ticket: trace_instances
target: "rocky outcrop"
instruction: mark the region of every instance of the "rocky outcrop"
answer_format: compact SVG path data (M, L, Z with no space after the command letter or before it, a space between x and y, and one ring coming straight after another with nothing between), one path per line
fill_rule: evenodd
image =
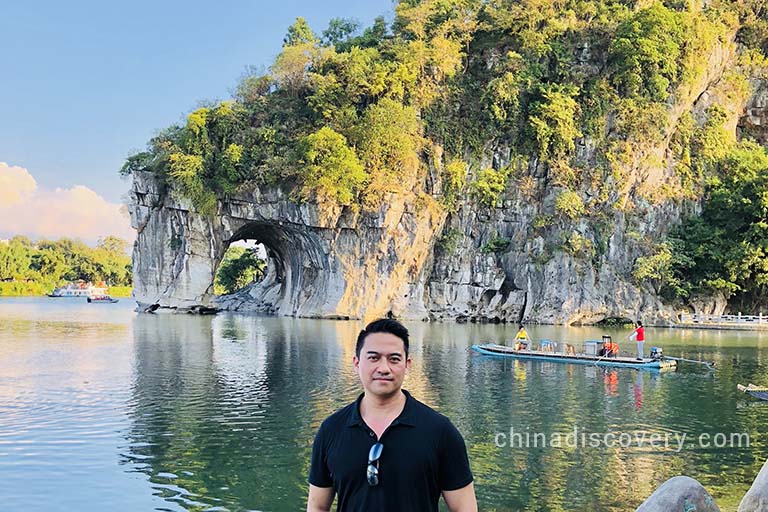
M251 189L220 203L216 216L201 215L183 200L176 198L172 190L163 190L152 174L138 171L134 176L130 209L132 224L138 233L133 252L134 294L141 311L171 310L189 312L215 307L268 312L276 315L325 318L362 318L375 315L424 316L419 292L423 269L431 258L436 233L441 231L445 216L430 197L407 193L388 197L377 212L367 213L340 206L323 207L314 203L297 204L279 189ZM243 294L227 297L217 306L213 292L213 277L230 242L242 239L258 240L266 246L269 260L266 278Z
M768 80L755 78L751 81L750 85L754 91L744 110L743 115L739 121L739 126L740 134L752 137L758 142L763 145L768 145Z
M694 479L686 476L678 476L670 479L662 485L642 504L638 507L636 512L669 512L676 511L685 512L689 511L704 512L720 512L719 508L712 497L700 483Z
M697 480L686 476L677 476L666 481L647 499L637 508L635 512L665 512L676 511L719 512L719 508L710 494ZM738 512L768 512L768 461L766 461L749 490L739 504Z
M535 227L539 219L546 216L557 192L545 195L541 201L528 201L513 189L498 208L479 207L475 204L467 204L451 217L447 228L459 234L459 244L450 254L438 251L427 287L426 301L433 319L465 318L474 321L520 321L557 324L594 323L609 317L640 318L653 325L669 325L675 321L675 312L652 294L633 283L630 275L636 258L640 254L627 239L627 216L639 212L617 213L610 223L584 220L574 226L555 219L543 229ZM654 236L676 222L679 213L672 204L643 210L644 222L638 223L632 236ZM506 239L510 244L503 252L493 252L491 244L494 238ZM574 237L586 246L579 252L568 246L568 237Z
M749 490L740 503L738 508L738 512L764 512L768 511L768 461L767 459Z
M652 244L662 239L687 209L695 210L697 205L670 198L658 200L659 191L673 187L676 180L671 164L648 165L652 162L667 162L671 136L680 117L687 111L701 117L709 106L727 96L727 85L720 80L736 59L736 46L732 41L714 45L699 76L670 99L667 119L663 119L665 137L656 144L637 147L623 172L623 181L614 183L611 199L620 207L609 211L599 210L600 185L583 188L579 191L588 214L576 223L557 215L554 206L557 196L564 190L553 176L553 170L535 160L515 172L518 178L497 207L491 208L467 200L449 219L446 228L459 236L459 244L449 253L438 251L427 287L427 302L432 318L443 319L456 318L483 321L505 320L559 324L594 323L609 317L640 319L649 325L671 325L677 321L677 311L661 302L653 291L638 285L630 276L636 260ZM576 158L583 168L595 167L599 159L593 141L585 137L577 148ZM513 166L508 148L496 148L477 168ZM731 105L728 114L728 128L735 131L742 105ZM508 248L501 252L491 251L491 241L499 237L509 242Z

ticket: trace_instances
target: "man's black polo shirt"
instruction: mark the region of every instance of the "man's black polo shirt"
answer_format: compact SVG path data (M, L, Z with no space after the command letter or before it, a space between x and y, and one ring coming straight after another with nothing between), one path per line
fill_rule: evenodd
M323 422L315 438L312 455L309 483L317 487L333 487L337 495L337 511L437 511L441 491L461 489L473 481L463 438L450 420L412 397L407 391L403 391L406 397L404 409L383 434L380 440L384 447L379 462L379 485L370 487L366 478L369 450L377 440L376 435L361 418L359 408L363 394L353 403L337 411Z

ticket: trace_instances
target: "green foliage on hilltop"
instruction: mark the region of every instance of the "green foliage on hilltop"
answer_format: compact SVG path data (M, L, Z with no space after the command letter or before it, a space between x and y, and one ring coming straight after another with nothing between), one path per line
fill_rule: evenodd
M736 16L753 21L743 37L762 45L762 24L753 14L761 9L723 0L700 12L680 4L655 2L641 8L616 0L411 0L398 2L391 27L381 17L361 33L359 22L338 18L318 37L302 17L289 28L281 51L267 74L247 76L239 85L234 100L199 108L190 114L183 125L171 127L150 141L147 151L128 157L122 172L148 170L158 174L205 213L215 213L217 198L228 196L245 184L275 183L297 192L294 197L307 199L311 190L346 205L355 202L375 204L384 192L419 187L427 168L424 149L436 145L443 148L441 167L458 157L472 164L493 140L511 144L515 155L538 158L553 165L568 164L573 157L576 141L587 133L601 142L606 162L620 163L632 144L658 129L659 115L664 115L668 95L695 77L710 47L733 28ZM343 169L321 162L307 165L308 144L321 137L329 144L331 131L339 135L333 146L346 146ZM352 174L345 184L339 174Z
M612 82L623 97L644 97L654 101L663 101L668 97L670 85L679 81L681 70L680 58L687 36L686 32L690 27L686 26L685 17L657 3L630 16L620 24L609 49L609 61L614 69Z
M22 236L16 236L6 242L0 243L0 294L11 295L22 295L50 293L55 287L68 282L82 281L95 283L104 282L111 286L130 287L132 279L130 257L126 254L127 242L116 237L109 236L99 241L96 247L90 247L79 241L65 238L54 241L43 240L35 243Z

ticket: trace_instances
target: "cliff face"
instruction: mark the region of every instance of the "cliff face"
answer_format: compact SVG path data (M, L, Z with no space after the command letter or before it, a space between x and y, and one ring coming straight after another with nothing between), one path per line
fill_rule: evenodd
M696 202L676 200L654 200L654 193L675 184L675 173L669 157L671 138L680 117L687 112L700 117L713 104L727 106L727 130L734 132L741 117L741 124L759 125L765 122L765 92L763 82L755 81L753 92L745 107L743 97L734 102L724 76L737 60L735 43L716 44L706 58L709 63L687 89L681 90L668 101L668 117L658 120L666 136L656 144L636 147L632 159L623 170L623 181L616 183L612 199L624 207L586 217L575 223L553 216L553 203L561 189L552 185L548 169L535 161L529 162L520 179L507 189L503 202L493 209L466 201L446 226L460 234L460 242L452 254L438 253L427 286L427 306L436 318L466 318L470 320L530 321L559 324L594 323L609 317L641 319L650 324L667 325L676 321L677 311L663 303L649 288L640 286L631 276L636 259L643 254L643 241L658 242L679 222L682 214L697 209ZM577 150L578 158L585 167L597 159L592 141L585 137ZM502 148L495 151L482 166L506 167L509 152ZM721 314L726 304L713 298L695 306L710 313ZM497 236L511 242L503 252L482 252ZM586 206L600 194L599 185L580 190ZM588 251L562 250L570 237L587 244Z
M451 227L460 231L460 241L451 254L434 247L443 230L444 214L425 197L392 195L376 214L355 213L349 207L324 209L315 204L295 204L278 190L256 190L221 203L216 217L201 216L189 205L160 192L150 173L135 173L132 192L131 216L138 233L133 255L135 296L141 310L197 311L212 307L291 316L329 318L361 318L388 314L411 319L517 321L523 318L546 323L595 322L608 316L635 317L639 314L658 323L670 319L672 314L655 297L631 283L629 276L635 256L625 249L625 220L620 215L607 233L607 251L596 260L586 260L557 251L543 262L547 239L531 227L540 205L525 200L513 191L498 209L482 208L468 200L451 219ZM268 265L264 279L238 293L217 299L213 294L213 277L230 242L242 239L257 240L267 247ZM674 207L646 210L642 224L649 233L662 231L678 214ZM505 252L483 252L482 247L496 235L513 241ZM591 227L585 222L577 228L589 234Z
M141 310L198 311L213 307L257 311L286 316L329 318L352 318L387 314L402 315L407 311L419 313L420 300L410 300L420 296L423 270L431 257L435 236L442 228L444 216L430 198L405 195L390 197L378 212L365 214L341 207L324 208L312 203L298 204L291 201L277 189L253 189L219 204L218 214L212 217L200 215L189 205L162 191L151 173L134 173L130 208L132 223L138 232L133 254L135 297ZM264 279L244 292L216 303L213 293L213 277L229 244L240 239L258 240L268 248L268 269Z
M640 287L630 275L645 240L660 241L685 211L696 211L697 201L658 198L658 192L676 183L669 145L677 122L684 112L699 116L712 104L725 105L728 130L748 132L764 143L768 140L768 86L764 80L753 79L748 97L733 97L724 76L735 60L735 45L728 42L714 46L700 75L668 101L667 118L658 120L665 135L661 141L636 147L618 177L605 175L604 180L614 180L610 200L619 206L611 211L593 212L575 221L556 217L553 205L562 189L552 182L551 169L535 160L518 165L497 208L484 206L467 194L450 215L434 200L442 195L439 173L435 173L416 191L386 195L378 211L366 212L347 207L292 202L278 187L246 188L227 200L219 200L216 215L206 217L162 187L150 172L134 172L130 209L133 225L138 231L133 258L135 297L142 310L198 311L213 307L291 316L329 318L365 318L390 314L400 318L416 319L561 323L593 323L608 317L641 318L648 324L665 325L675 321L676 312L662 303L649 287ZM218 298L213 295L213 277L229 244L240 239L257 240L267 247L268 263L265 279L233 295ZM511 166L509 152L502 144L490 144L484 161L470 167L470 176L479 169ZM596 160L593 140L579 139L576 158L586 167ZM587 210L602 192L599 180L578 190ZM723 302L700 305L711 313L723 308Z

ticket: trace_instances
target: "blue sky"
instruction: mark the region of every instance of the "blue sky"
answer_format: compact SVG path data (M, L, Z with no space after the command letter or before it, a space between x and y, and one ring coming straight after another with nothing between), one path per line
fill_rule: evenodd
M369 0L362 2L331 0L313 2L306 0L268 2L242 0L204 1L194 0L135 0L130 2L29 0L3 3L0 13L0 162L28 170L40 189L70 188L80 184L90 188L109 202L119 202L130 184L117 175L124 158L133 150L142 149L155 132L179 120L203 100L227 99L248 66L266 69L279 51L287 28L299 15L306 18L315 32L320 33L332 17L356 18L367 27L378 14L392 19L393 3L389 0Z

